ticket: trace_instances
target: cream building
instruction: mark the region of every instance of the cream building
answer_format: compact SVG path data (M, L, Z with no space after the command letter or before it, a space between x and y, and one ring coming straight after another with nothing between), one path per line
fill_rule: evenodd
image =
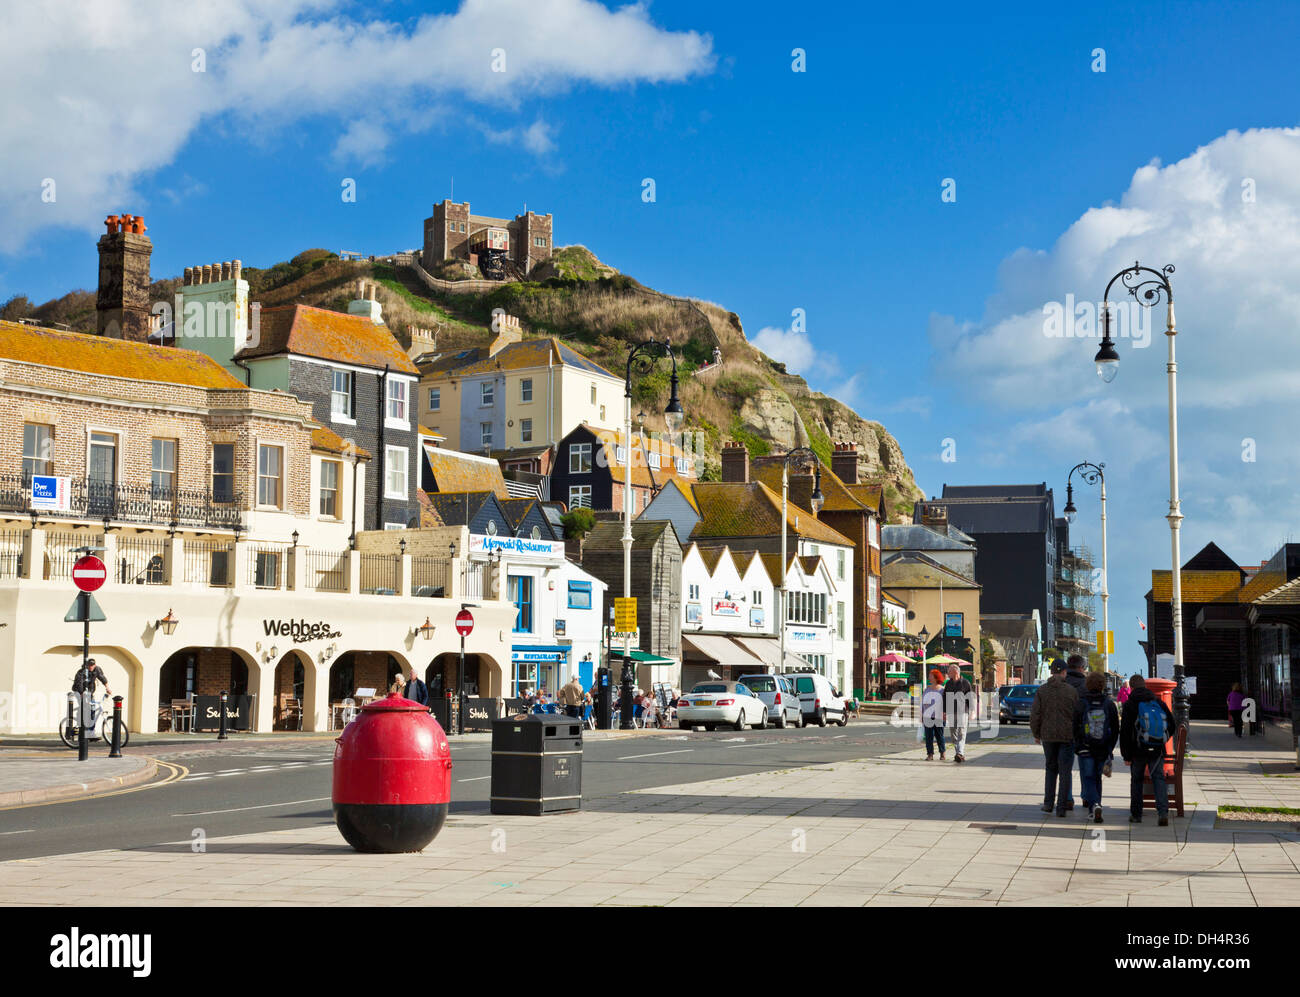
M76 594L71 567L86 547L104 561L109 579L93 596L105 618L90 625L91 654L105 671L132 730L150 732L173 723L172 703L230 693L241 715L236 724L267 732L277 726L321 731L337 723L346 701L385 691L399 668L432 677L460 655L454 617L468 603L477 623L465 647L483 695L504 694L516 608L504 599L508 561L475 562L465 528L366 532L357 528L354 497L370 457L312 419L312 406L283 391L253 390L198 352L0 322L0 436L17 444L0 453L0 624L0 734L55 731L81 657L82 624L64 621Z

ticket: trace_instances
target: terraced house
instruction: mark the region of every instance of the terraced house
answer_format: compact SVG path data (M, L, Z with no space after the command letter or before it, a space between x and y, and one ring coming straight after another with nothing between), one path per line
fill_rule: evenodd
M416 357L420 372L418 418L421 425L443 437L447 449L492 455L505 467L544 475L550 473L552 447L579 424L613 429L623 421L624 381L553 337L523 341L517 320L499 315L496 336L487 347L463 350L452 354L428 354Z
M300 304L255 310L247 302L249 285L239 277L238 261L214 268L189 268L180 294L182 322L176 344L204 352L249 387L288 392L310 403L314 418L348 442L352 460L358 447L372 454L372 472L364 479L357 503L357 529L400 529L416 523L422 454L412 400L419 372L384 324L373 286L362 288L346 314Z

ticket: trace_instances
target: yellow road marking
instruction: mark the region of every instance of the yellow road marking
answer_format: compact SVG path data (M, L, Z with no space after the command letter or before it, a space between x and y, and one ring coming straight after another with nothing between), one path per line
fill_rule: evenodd
M168 770L168 774L165 778L140 785L107 792L80 796L66 799L14 805L7 807L0 807L0 812L44 806L51 806L78 802L91 799L100 799L162 787L179 781L190 773L187 767L152 758L158 768Z

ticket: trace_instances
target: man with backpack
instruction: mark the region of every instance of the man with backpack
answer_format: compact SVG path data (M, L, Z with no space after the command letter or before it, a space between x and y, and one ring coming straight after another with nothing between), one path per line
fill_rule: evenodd
M1106 693L1106 676L1100 672L1092 672L1086 676L1085 691L1076 704L1074 718L1075 748L1079 762L1081 793L1085 810L1097 824L1103 822L1101 802L1102 793L1101 782L1102 771L1119 737L1119 717L1115 704Z
M1144 777L1149 774L1153 785L1159 826L1168 826L1168 803L1164 764L1166 742L1174 731L1174 719L1167 706L1145 686L1145 677L1134 674L1130 680L1131 694L1124 706L1120 726L1120 750L1125 763L1131 766L1130 823L1140 823L1142 819Z
M1071 654L1065 661L1066 669L1064 679L1075 691L1081 699L1086 693L1087 662L1085 658L1078 654ZM1076 754L1079 766L1080 785L1083 785L1083 757ZM1074 810L1074 801L1072 797L1067 803L1066 810ZM1092 815L1090 810L1087 815ZM1085 810L1087 808L1085 799Z

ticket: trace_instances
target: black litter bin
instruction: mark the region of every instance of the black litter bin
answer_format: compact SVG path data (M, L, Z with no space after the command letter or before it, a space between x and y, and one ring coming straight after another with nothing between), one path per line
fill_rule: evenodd
M495 814L539 815L581 809L582 720L558 714L528 714L494 720L492 726L490 813Z

